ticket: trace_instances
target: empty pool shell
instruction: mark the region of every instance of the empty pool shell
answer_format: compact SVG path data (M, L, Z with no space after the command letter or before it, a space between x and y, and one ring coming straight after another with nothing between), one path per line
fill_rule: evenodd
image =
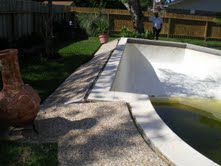
M130 104L132 114L137 124L146 137L145 137L151 144L154 149L168 159L172 164L185 166L191 164L204 166L217 164L201 154L187 144L181 139L164 123L156 112L150 101L149 96L164 97L181 97L212 98L221 99L221 51L183 43L169 42L155 41L139 39L135 39L121 38L116 48L98 79L88 98L90 100L117 101L124 101ZM193 91L194 85L196 85L200 88ZM176 75L179 79L179 81L176 80Z

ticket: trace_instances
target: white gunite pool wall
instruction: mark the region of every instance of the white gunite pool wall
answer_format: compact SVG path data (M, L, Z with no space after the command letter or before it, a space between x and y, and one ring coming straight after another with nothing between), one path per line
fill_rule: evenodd
M168 70L172 68L174 72L182 73L182 71L189 66L181 66L189 61L186 52L186 47L191 48L189 56L195 56L190 53L198 50L206 52L205 56L210 53L221 55L221 52L196 46L181 43L153 41L136 39L121 38L116 49L110 58L103 71L100 75L88 97L88 100L105 101L124 101L130 104L132 116L134 117L136 123L153 147L158 151L172 163L179 166L187 166L191 165L208 166L217 165L217 164L201 154L187 144L174 133L161 119L154 109L149 99L148 95L160 96L164 95L168 96L173 94L180 93L180 89L171 91L169 91L164 87L166 83L162 81L165 77L160 73L162 68ZM212 68L220 67L217 62L217 66L213 64L212 66L208 65ZM172 66L181 67L177 69ZM219 78L219 71L216 78ZM216 59L218 57L212 54ZM174 58L170 58L171 55Z
M114 82L111 91L116 91L133 93L144 94L148 94L159 93L163 90L159 80L155 73L154 69L150 63L133 44L127 44L126 47L125 51L119 66L115 81Z
M177 47L154 45L136 44L131 43L126 45L126 48L119 67L116 78L112 87L112 91L117 91L133 93L146 94L157 97L180 97L203 98L210 98L221 99L221 57L213 54L193 50L183 47L185 46L180 44L181 48Z

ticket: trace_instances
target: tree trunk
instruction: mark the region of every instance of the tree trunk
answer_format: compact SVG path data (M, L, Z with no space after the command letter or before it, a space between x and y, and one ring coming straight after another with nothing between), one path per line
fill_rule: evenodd
M46 27L45 30L46 28L45 37L45 48L46 46L45 51L46 57L53 57L54 55L53 40L53 9L52 0L48 0L48 16L45 27Z
M140 6L140 1L138 0L128 0L128 3L124 3L125 6L128 10L132 18L134 30L140 33L144 33L144 26L143 21L144 17Z

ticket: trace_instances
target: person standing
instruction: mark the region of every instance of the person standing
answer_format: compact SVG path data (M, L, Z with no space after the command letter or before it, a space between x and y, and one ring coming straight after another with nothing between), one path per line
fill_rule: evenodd
M153 17L149 17L151 18L149 19L152 23L154 37L157 41L159 39L159 35L161 31L163 24L163 19L160 17L159 16L158 12L155 12Z

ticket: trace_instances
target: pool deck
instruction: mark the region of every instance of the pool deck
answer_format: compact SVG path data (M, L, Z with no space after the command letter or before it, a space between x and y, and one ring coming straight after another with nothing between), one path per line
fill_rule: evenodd
M149 165L160 166L169 165L167 161L153 151L149 144L143 139L131 117L131 113L128 104L120 101L112 102L88 102L86 99L91 89L111 54L116 47L118 41L116 40L103 45L102 45L91 61L77 69L50 97L44 102L38 115L35 122L36 127L39 132L39 136L33 133L25 138L29 138L33 142L58 142L58 153L59 165Z

